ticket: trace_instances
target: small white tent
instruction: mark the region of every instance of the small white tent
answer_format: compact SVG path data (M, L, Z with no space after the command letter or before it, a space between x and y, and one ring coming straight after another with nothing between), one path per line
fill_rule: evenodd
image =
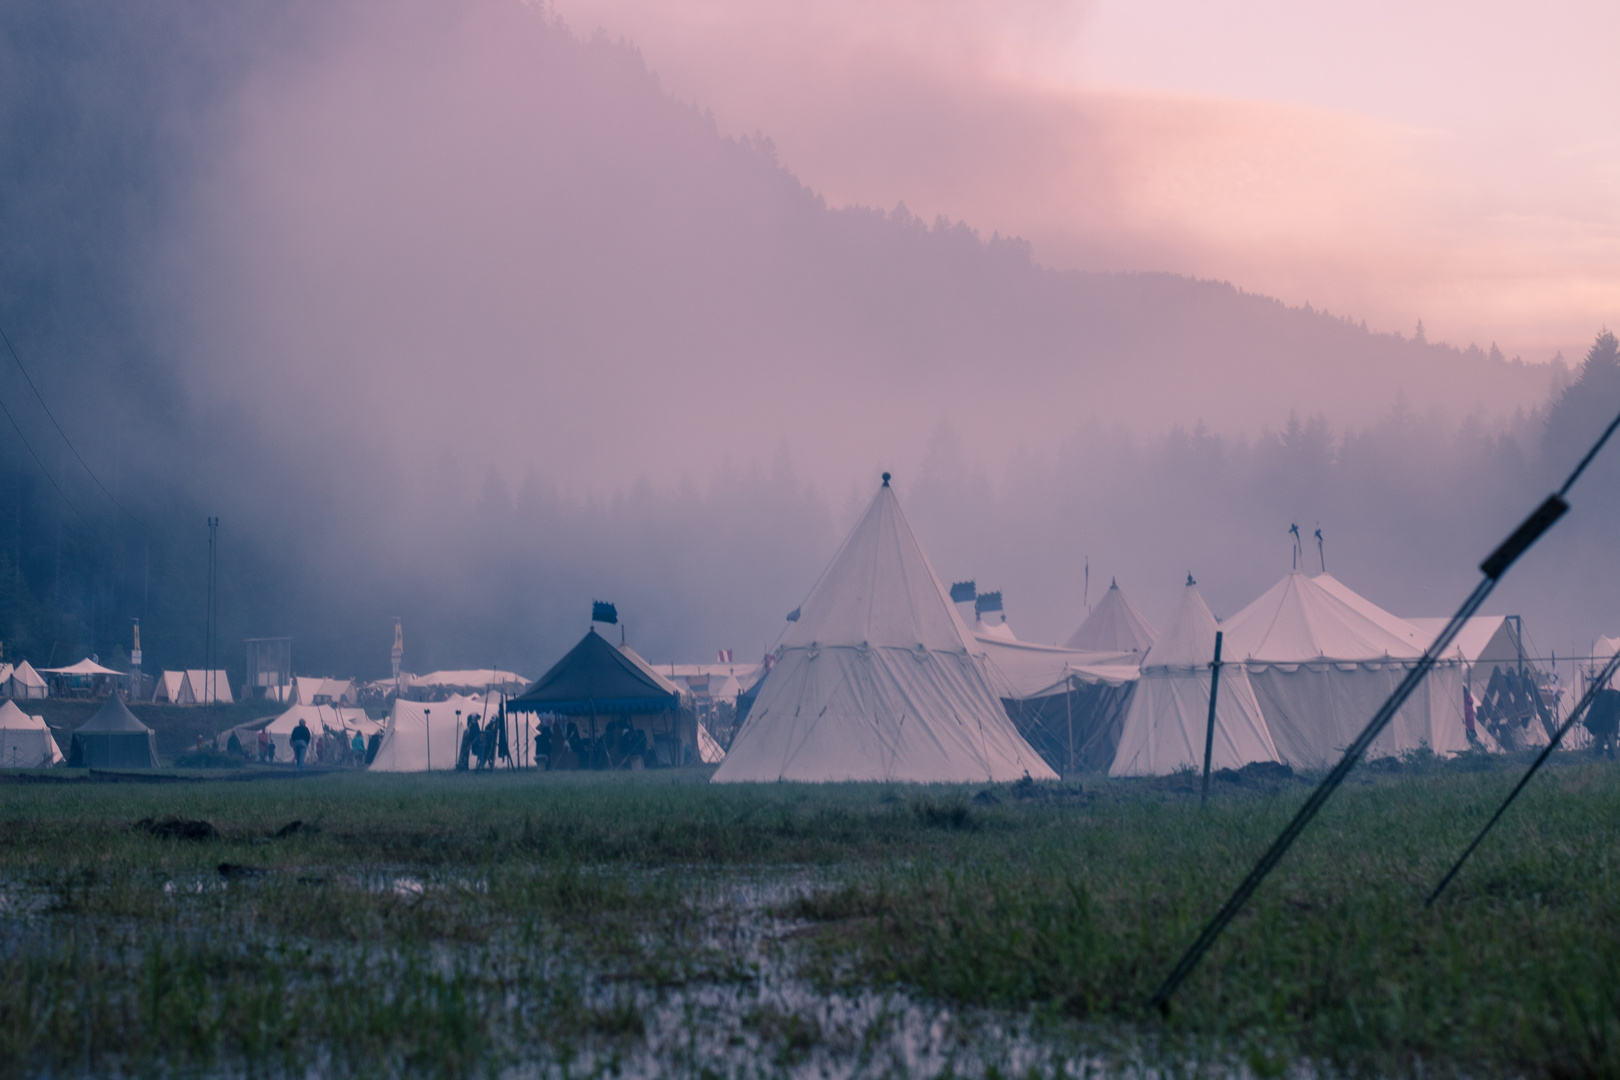
M1402 628L1403 621L1358 596L1354 606L1302 572L1293 571L1224 624L1226 659L1243 662L1277 750L1283 761L1300 768L1321 768L1334 764L1422 654L1423 648L1413 643L1422 633ZM1426 746L1442 756L1470 749L1463 718L1462 662L1452 658L1437 665L1367 753L1369 757L1394 756Z
M1114 579L1103 598L1064 645L1070 649L1094 652L1129 652L1144 655L1155 641L1156 634L1145 618L1125 596Z
M62 763L65 759L54 737L42 717L28 715L13 702L9 700L0 705L0 768L25 768L46 767Z
M1184 768L1202 769L1207 736L1212 662L1218 625L1190 576L1178 607L1167 630L1148 651L1126 720L1110 776L1166 775ZM1216 695L1216 713L1212 745L1212 768L1239 768L1254 761L1281 761L1242 663L1223 665Z
M199 704L233 704L234 700L227 675L225 670L187 669L186 676L195 702Z
M24 660L15 666L5 686L5 695L15 699L42 699L48 696L48 687L43 677L38 674L28 661Z
M191 691L186 671L163 670L155 682L153 702L179 705L184 704L194 704L196 700Z
M991 686L984 650L967 629L905 519L885 473L883 486L791 623L747 719L713 778L714 782L875 780L919 782L971 782L1052 779L1056 775L1016 731Z
M465 696L453 695L445 700L427 703L396 699L384 728L382 742L369 768L379 772L410 772L450 770L455 767L461 738L469 715L478 714L482 723L499 712L502 701L500 694L491 694L487 702L478 695Z

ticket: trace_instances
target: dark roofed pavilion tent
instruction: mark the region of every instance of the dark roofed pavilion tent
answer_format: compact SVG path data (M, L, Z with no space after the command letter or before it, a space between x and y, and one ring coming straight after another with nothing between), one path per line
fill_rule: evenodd
M682 764L695 740L682 739L680 693L627 646L614 647L592 628L577 645L530 687L506 704L508 714L522 713L559 718L550 723L549 750L543 741L535 750L547 755L547 767L625 767L638 758L647 763ZM521 744L530 742L525 732Z
M137 719L118 697L111 695L95 716L72 733L68 761L70 767L126 769L159 767L154 733Z

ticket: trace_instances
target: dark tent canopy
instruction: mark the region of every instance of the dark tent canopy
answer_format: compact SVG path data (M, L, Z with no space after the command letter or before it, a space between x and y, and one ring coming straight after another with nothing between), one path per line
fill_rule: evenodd
M159 767L153 732L139 721L116 695L109 697L97 714L72 733L68 762L69 767L113 768L120 769Z
M593 628L575 647L521 695L506 702L507 711L580 716L604 714L677 712L680 698L639 663L603 639Z

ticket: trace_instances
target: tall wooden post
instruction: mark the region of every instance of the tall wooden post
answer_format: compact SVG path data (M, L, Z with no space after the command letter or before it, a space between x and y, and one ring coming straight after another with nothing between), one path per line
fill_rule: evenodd
M1215 639L1214 657L1210 665L1211 671L1211 688L1207 720L1202 786L1201 802L1207 802L1209 792L1212 758L1213 735L1215 725L1219 677L1222 664L1221 657L1223 638L1223 632L1218 630Z

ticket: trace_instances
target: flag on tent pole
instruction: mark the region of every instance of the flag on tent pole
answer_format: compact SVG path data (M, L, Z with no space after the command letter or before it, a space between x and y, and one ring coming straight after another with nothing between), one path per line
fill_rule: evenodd
M591 621L601 623L614 624L618 622L616 607L613 603L593 601Z
M733 650L729 649L721 649L717 651L717 663L727 664L732 662Z

